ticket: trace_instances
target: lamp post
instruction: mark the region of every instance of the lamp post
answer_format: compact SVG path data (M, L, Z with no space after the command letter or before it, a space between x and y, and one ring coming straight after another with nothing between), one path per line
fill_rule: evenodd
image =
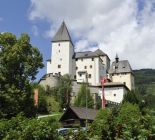
M88 121L87 123L88 119L87 121L88 111L87 113L88 105L88 96L87 98L88 94L87 96L88 92L87 94L88 90L88 86L87 88L88 84L88 73L86 71L86 128L87 130L87 125Z
M83 81L86 85L86 96L85 100L86 106L85 105L86 111L86 128L87 130L87 125L88 121L87 116L88 118L88 92L87 94L88 90L88 75L87 71L82 71L81 74L82 72L85 76L85 80L84 78Z

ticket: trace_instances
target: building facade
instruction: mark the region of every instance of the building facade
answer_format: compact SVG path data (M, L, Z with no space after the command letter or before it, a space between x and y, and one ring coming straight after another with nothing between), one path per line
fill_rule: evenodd
M118 56L116 55L115 61L110 65L110 59L107 54L102 51L103 50L98 49L94 51L76 52L75 53L74 46L72 40L65 23L63 22L62 24L55 35L52 40L51 57L47 62L47 73L40 79L39 84L45 87L48 85L48 86L53 87L57 85L59 81L59 77L66 74L69 74L73 80L72 95L72 99L74 100L75 99L79 89L82 82L86 82L89 84L90 92L91 92L93 97L96 98L96 94L101 97L102 91L102 87L100 82L102 77L107 77L109 82L104 85L105 87L104 86L105 99L112 102L119 103L123 100L124 94L126 94L128 90L132 90L135 88L134 81L134 75L131 67L128 60L119 60Z
M110 60L107 54L106 54L102 51L99 49L93 52L92 51L80 52L75 52L74 50L74 46L67 28L64 22L63 22L61 26L53 38L52 43L51 59L47 61L47 74L60 75L69 74L72 78L73 79L78 81L76 82L87 82L91 85L100 85L100 81L101 77L106 76L108 71L110 67Z
M116 54L116 56L115 60L112 64L109 70L109 77L112 81L113 82L120 82L126 85L130 90L134 90L135 88L134 75L131 67L128 61L129 60L121 60L121 62Z

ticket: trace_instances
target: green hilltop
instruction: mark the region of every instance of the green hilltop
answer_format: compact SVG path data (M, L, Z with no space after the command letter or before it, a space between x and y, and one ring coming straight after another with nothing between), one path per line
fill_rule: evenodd
M136 87L144 87L146 91L147 94L151 94L155 95L155 69L142 69L138 70L134 70L135 80Z

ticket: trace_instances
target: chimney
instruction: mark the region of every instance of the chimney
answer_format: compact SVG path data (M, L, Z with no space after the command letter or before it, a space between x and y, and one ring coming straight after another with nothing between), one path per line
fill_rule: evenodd
M116 55L115 60L117 64L119 62L119 58L117 54Z

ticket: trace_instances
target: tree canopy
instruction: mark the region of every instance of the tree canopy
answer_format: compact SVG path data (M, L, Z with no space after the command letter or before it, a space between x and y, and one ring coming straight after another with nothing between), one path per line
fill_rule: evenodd
M83 83L80 88L78 92L77 96L75 100L74 105L78 107L85 107L86 105L86 93L87 95L87 102L88 108L93 108L94 102L94 101L91 95L90 94L90 90L89 90L87 85L84 83Z
M22 111L26 114L24 115L34 114L32 113L33 107L32 90L31 85L30 83L34 81L36 78L36 73L37 75L39 69L43 67L42 58L42 56L37 48L33 47L30 42L30 38L27 34L23 34L18 38L14 35L11 33L2 33L4 34L0 34L0 48L1 46L0 53L0 117L10 117L15 115Z
M60 104L62 109L68 107L70 104L71 97L72 87L72 83L71 76L67 74L66 74L60 77L60 79L59 85L58 85L56 94L56 98L57 100Z

